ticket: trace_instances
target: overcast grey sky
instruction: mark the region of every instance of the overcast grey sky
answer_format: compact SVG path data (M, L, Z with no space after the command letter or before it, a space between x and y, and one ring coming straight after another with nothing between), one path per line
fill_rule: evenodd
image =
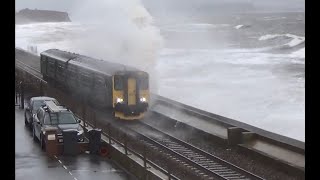
M18 11L25 8L34 9L34 8L41 9L55 10L62 11L69 11L73 4L77 2L82 0L15 0L16 11Z
M175 8L179 8L179 4L184 5L184 7L189 4L189 5L194 4L204 4L204 5L217 3L240 2L245 2L252 3L258 7L265 6L271 9L278 8L283 9L293 8L291 7L298 8L304 10L305 4L305 0L142 0L142 2L146 2L147 6L151 6L154 8L159 5L163 7L167 7L174 6ZM74 3L80 3L86 0L15 0L16 4L16 11L25 8L36 9L34 8L41 9L64 11L71 13ZM91 0L93 4L95 0Z

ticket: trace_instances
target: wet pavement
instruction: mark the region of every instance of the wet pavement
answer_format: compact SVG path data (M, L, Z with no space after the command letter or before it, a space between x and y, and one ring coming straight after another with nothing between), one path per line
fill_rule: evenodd
M42 151L38 142L33 141L31 130L24 126L24 111L16 107L15 112L15 179L21 179L26 180L30 179L61 180L83 180L92 179L96 180L103 179L120 180L135 179L133 176L129 175L122 169L118 167L111 161L98 156L95 156L86 154L75 156L58 156L52 159L47 157L45 152Z

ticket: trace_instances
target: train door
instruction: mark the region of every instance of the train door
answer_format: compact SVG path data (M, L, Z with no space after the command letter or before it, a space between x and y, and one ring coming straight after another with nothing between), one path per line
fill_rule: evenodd
M136 79L134 78L128 78L128 105L135 105L136 103Z

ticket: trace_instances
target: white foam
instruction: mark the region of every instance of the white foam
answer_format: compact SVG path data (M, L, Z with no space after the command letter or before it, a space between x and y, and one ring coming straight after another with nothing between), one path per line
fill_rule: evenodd
M205 32L215 28L221 28L231 26L228 24L218 24L200 23L185 23L187 24L182 24L170 25L162 28L161 30L165 31L176 32Z
M273 39L277 37L282 36L281 34L266 34L268 35L264 35L259 38L259 40L266 40Z
M160 75L159 80L159 93L164 96L208 111L241 121L264 129L304 141L304 78L298 80L289 74L291 72L283 71L283 63L292 64L292 58L284 54L275 54L256 52L252 53L250 49L229 49L224 51L209 49L163 49L156 68ZM194 94L195 87L201 87L199 94Z
M305 58L305 48L306 47L302 48L290 54L289 56L293 58Z
M237 29L239 29L243 27L245 25L238 25L234 27Z
M276 20L287 19L285 18L287 17L265 17L263 18L265 21Z
M291 37L294 38L288 43L284 45L289 45L287 46L292 47L296 46L305 42L305 38L303 37L296 36L292 35ZM289 37L291 36L287 36Z
M279 37L285 36L286 37L292 38L293 39L289 42L283 45L286 46L293 47L301 44L305 42L305 37L295 35L291 34L266 34L268 35L264 35L259 38L259 40L266 40L273 39Z

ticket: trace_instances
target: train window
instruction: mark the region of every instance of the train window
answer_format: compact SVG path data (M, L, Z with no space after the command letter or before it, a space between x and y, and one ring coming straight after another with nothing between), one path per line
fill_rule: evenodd
M149 87L149 82L148 77L145 76L141 76L139 79L139 85L140 89L145 90L147 90Z
M114 76L114 89L117 90L123 90L123 81L121 76Z

